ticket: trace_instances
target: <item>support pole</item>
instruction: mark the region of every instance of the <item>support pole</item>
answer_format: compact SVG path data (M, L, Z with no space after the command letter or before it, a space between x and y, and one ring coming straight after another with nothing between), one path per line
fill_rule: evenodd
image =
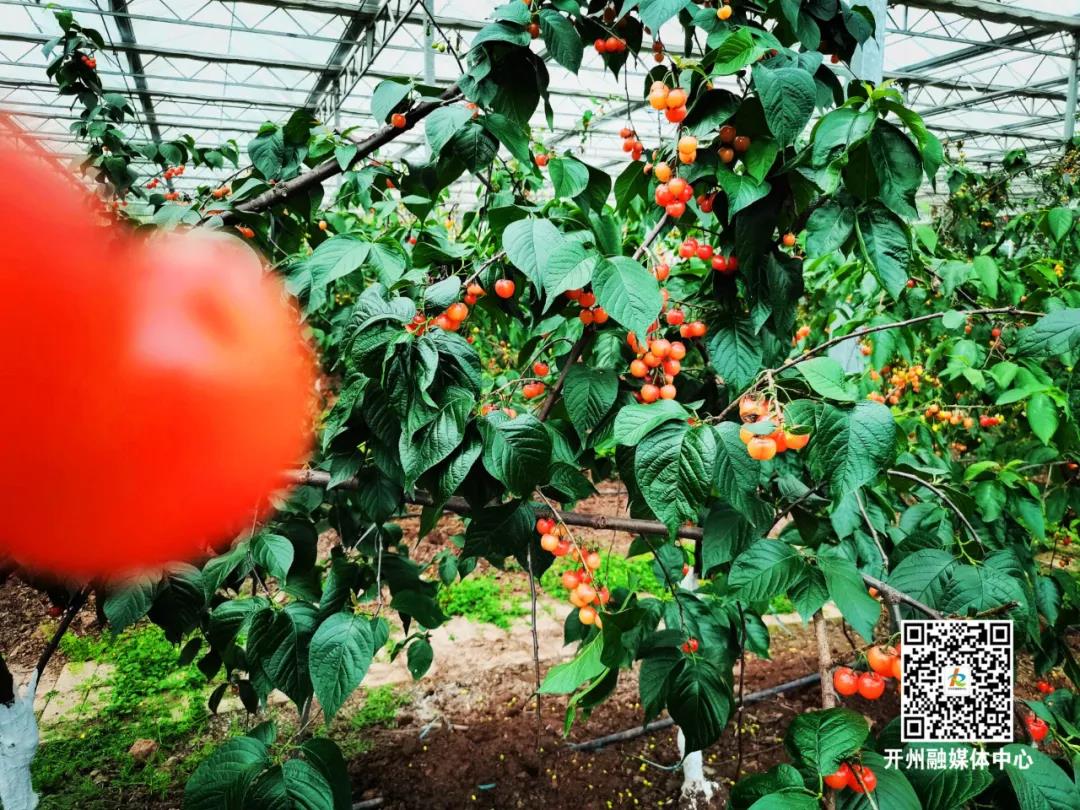
M1078 85L1078 57L1080 57L1080 36L1074 33L1072 37L1072 45L1067 90L1067 96L1064 127L1064 140L1067 142L1071 141L1074 135L1077 103Z
M434 85L435 79L434 25L432 21L435 4L434 0L423 0L423 4L426 14L426 19L424 25L424 82L428 85Z
M887 22L887 0L866 0L860 3L871 11L875 22L875 32L873 38L867 40L856 48L851 61L851 69L856 79L866 81L876 85L883 81L885 37Z

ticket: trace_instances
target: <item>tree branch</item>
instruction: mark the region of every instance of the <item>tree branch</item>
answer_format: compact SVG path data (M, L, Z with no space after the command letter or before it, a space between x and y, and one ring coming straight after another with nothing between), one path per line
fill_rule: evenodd
M577 362L588 346L592 339L595 332L590 326L586 326L582 334L573 345L563 362L559 377L552 386L547 397L541 406L536 417L542 422L547 419L558 400L570 370Z
M892 323L869 326L854 332L830 339L806 351L797 357L789 359L778 367L761 372L758 377L765 375L777 375L842 343L851 340L858 340L874 333L909 326L942 318L949 312L945 311L920 316ZM1044 313L1032 312L1009 307L969 310L962 313L966 316L998 314L1006 314L1025 317L1042 317ZM743 396L751 391L757 384L756 378L754 384L732 399L726 407L712 421L721 421L736 407Z
M977 545L983 549L982 540L968 519L950 498L941 489L916 475L896 470L888 469L887 475L912 481L934 493L955 513Z
M544 505L532 505L536 516L550 516L568 525L603 530L621 531L649 536L659 536L668 537L670 533L666 525L657 521L599 515L589 515L558 510ZM902 602L934 618L944 618L943 614L874 577L860 572L864 582L897 601ZM303 469L287 471L282 475L294 485L328 486L331 474L323 471ZM448 499L442 507L445 511L461 515L469 515L474 509L464 498L454 496ZM435 506L435 500L428 492L417 491L405 498L406 503L423 506ZM698 540L704 536L701 527L683 526L676 530L676 538ZM352 478L339 483L338 487L355 490L359 487L358 479Z
M226 224L236 220L239 213L257 213L289 199L344 171L336 158L329 158L298 177L275 185L267 191L221 214L220 218ZM355 141L358 151L351 162L350 167L410 129L435 110L460 96L460 90L455 82L435 100L419 103L405 113L406 123L404 127L385 126L362 140Z

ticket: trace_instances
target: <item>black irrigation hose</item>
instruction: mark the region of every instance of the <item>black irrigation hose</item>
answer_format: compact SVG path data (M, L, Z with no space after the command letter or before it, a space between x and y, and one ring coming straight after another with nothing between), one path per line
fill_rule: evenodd
M659 731L674 726L674 721L669 717L646 725L603 736L595 739L566 746L569 750L578 751L598 750L611 744L626 741L655 731ZM746 695L742 701L743 705L758 702L772 696L817 683L820 679L820 675L816 672L797 679Z

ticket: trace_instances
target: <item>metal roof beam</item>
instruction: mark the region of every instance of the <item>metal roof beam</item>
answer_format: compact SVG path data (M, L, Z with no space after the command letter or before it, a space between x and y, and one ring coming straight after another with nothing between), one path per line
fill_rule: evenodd
M1018 25L1050 33L1057 33L1064 30L1073 33L1080 33L1080 18L1076 17L1042 12L1024 8L1015 8L1006 3L988 2L988 0L900 0L889 4L949 14L997 23Z
M115 15L115 20L122 42L133 49L125 53L135 86L137 95L151 139L160 146L162 139L156 118L153 101L149 92L149 86L145 77L141 56L131 20L127 15L127 0L109 0L111 8Z

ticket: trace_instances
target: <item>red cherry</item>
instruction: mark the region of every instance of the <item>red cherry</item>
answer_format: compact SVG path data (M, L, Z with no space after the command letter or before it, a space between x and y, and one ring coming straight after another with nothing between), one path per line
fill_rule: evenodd
M855 695L859 690L859 679L855 672L849 667L840 667L835 670L833 677L833 685L836 692L845 697Z
M1036 716L1030 716L1025 721L1029 733L1034 741L1039 742L1045 739L1049 731L1049 725L1043 720Z
M493 285L497 296L504 299L509 299L514 295L515 289L515 285L513 281L509 279L500 279Z
M872 792L875 790L877 783L877 777L870 768L865 766L856 765L850 767L848 786L851 790L857 793Z
M847 787L851 775L850 768L847 763L842 763L838 771L833 774L824 777L824 782L831 788L835 790L840 790Z
M859 676L858 685L858 693L864 698L870 700L876 700L880 698L884 692L885 688L885 681L883 677L875 672L865 672Z

